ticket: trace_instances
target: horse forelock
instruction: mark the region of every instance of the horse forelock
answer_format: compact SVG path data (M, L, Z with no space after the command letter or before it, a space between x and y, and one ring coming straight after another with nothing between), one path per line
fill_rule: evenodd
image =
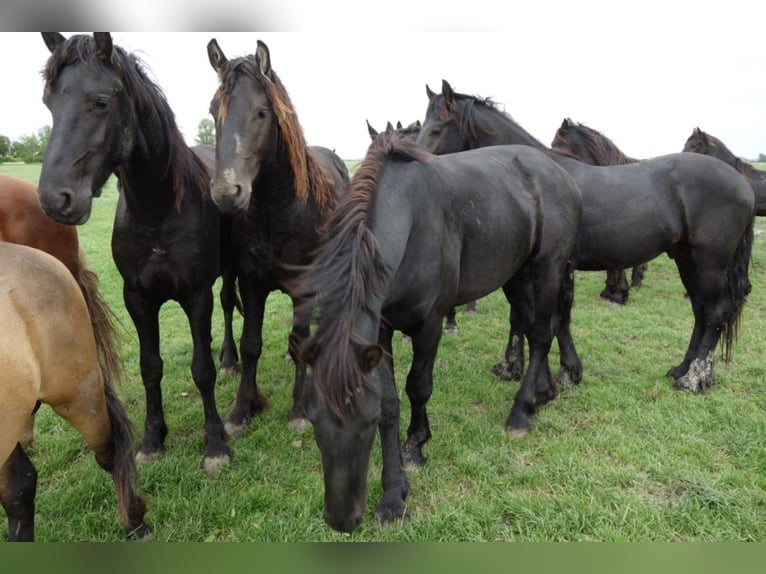
M139 118L139 129L146 129L149 124L140 120L147 113L153 114L158 120L161 131L160 137L167 143L168 155L164 175L171 174L175 204L179 208L186 187L196 187L203 193L209 191L209 178L205 166L187 146L176 122L174 114L161 87L148 76L146 64L134 53L129 53L122 47L114 44L109 62L102 61L97 55L95 41L91 35L73 35L52 53L43 71L45 83L44 92L47 96L61 71L68 65L99 66L110 67L116 71ZM129 186L128 169L121 165L117 170L122 186Z
M307 203L312 197L321 211L333 205L334 199L329 177L311 155L295 109L291 102L289 95L280 78L273 69L269 73L269 77L263 76L253 54L231 60L224 65L219 72L219 89L217 93L220 100L218 116L220 122L225 121L231 94L238 79L243 75L251 78L265 94L279 126L279 140L292 170L296 197L303 203Z

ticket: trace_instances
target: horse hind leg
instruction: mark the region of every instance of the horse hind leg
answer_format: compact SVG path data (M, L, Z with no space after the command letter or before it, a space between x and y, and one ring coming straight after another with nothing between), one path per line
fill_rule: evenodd
M8 520L8 541L13 542L29 542L34 541L34 519L37 478L37 471L19 443L17 443L10 455L0 469L0 501L6 512Z
M144 518L147 510L145 499L138 494L138 474L136 466L133 438L133 425L113 389L97 374L93 374L76 387L76 394L63 404L52 405L55 411L82 435L100 467L111 474L117 495L118 513L125 526L128 537L145 538L151 531Z
M521 380L524 372L525 362L524 348L525 344L525 338L531 326L532 302L534 295L531 289L531 284L527 275L528 269L523 269L503 286L503 291L510 306L509 319L509 336L503 360L492 367L492 374L503 380Z

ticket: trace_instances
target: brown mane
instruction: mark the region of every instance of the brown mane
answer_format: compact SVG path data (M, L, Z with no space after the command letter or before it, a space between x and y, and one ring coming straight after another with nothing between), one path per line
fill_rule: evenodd
M552 143L552 149L558 153L589 163L587 159L578 155L566 134L570 131L575 131L583 138L587 150L595 164L601 166L620 165L636 163L640 160L627 156L617 147L611 139L596 130L581 123L577 123L567 119L564 124L557 130Z
M231 93L238 77L243 74L252 79L266 95L273 112L277 117L280 135L279 141L292 169L296 195L302 203L306 203L311 196L321 210L334 204L334 198L328 177L313 157L306 142L303 131L287 91L273 68L267 77L262 74L253 54L227 61L219 70L219 86L216 96L220 99L219 116L218 121L222 122L226 116Z
M48 97L53 85L63 68L70 65L82 65L86 67L108 67L114 69L120 77L139 120L140 128L144 130L147 126L140 121L143 117L154 116L161 127L161 137L167 142L168 156L164 174L171 174L175 204L179 208L186 188L198 188L202 194L209 193L209 176L203 163L187 145L176 123L175 116L161 88L149 78L145 70L146 66L136 55L128 53L122 48L114 44L109 63L99 59L93 37L88 35L74 35L61 44L51 55L42 71L45 83L44 90L44 97ZM122 187L129 185L128 170L126 166L119 166L116 171Z

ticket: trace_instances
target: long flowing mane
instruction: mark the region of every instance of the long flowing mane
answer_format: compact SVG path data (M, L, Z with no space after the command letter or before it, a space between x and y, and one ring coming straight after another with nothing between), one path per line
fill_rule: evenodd
M239 76L244 75L253 80L265 94L278 121L279 129L279 144L286 156L292 169L296 195L301 202L306 203L311 196L320 209L333 205L334 198L328 177L310 153L303 131L287 91L273 68L267 77L261 72L253 54L229 60L219 69L219 86L217 95L220 99L219 121L223 121L226 117L230 95Z
M437 97L430 105L434 107L429 111L442 120L447 120L453 115L458 116L462 130L472 138L477 139L476 125L478 112L485 110L491 111L499 115L506 120L506 124L522 134L525 138L536 144L541 148L546 148L543 144L521 126L505 111L500 108L499 104L488 97L484 98L475 95L453 92L453 99L449 101L443 97ZM490 122L482 125L482 131L490 135L497 135L497 131Z
M596 165L604 166L636 163L640 160L625 155L611 139L596 130L581 123L577 123L567 118L561 128L556 132L552 145L553 150L578 160L583 159L573 149L573 145L568 141L566 132L574 131L582 138L589 153Z
M121 47L113 45L110 62L104 62L98 55L93 37L86 35L73 35L53 52L42 72L45 83L44 94L48 95L60 72L65 66L82 64L87 67L110 67L117 71L125 87L129 98L136 110L141 129L145 129L147 124L140 122L142 118L154 116L161 127L161 136L168 144L168 156L164 174L170 174L176 208L180 207L185 189L195 188L206 194L209 190L209 176L203 163L186 144L176 123L175 116L161 88L149 78L145 70L146 66L135 54L128 53ZM129 172L128 166L121 165L116 169L121 185L127 189Z
M380 253L378 241L368 226L371 201L376 192L379 177L392 159L427 162L432 156L411 141L402 139L399 133L379 134L370 146L364 159L353 177L348 190L339 201L322 229L323 239L310 267L299 284L299 289L307 299L317 296L317 326L307 345L308 357L316 357L312 362L314 386L328 407L342 421L354 404L358 382L367 380L359 365L356 350L361 345L374 343L355 339L353 335L354 319L361 313L375 314L372 304L374 299L384 296L383 289L392 270Z
M754 175L759 175L758 171L749 163L736 156L721 140L697 128L694 131L687 144L686 149L715 156L732 166L744 176L750 180ZM711 148L717 148L712 152L707 150Z

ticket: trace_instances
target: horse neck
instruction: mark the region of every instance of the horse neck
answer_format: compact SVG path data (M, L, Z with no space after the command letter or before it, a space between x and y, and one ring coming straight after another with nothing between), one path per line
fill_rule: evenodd
M487 146L513 144L530 146L543 151L549 151L548 147L543 144L508 116L500 111L487 106L474 106L474 116L473 127L476 137L471 147L483 147Z
M136 142L128 162L119 168L117 172L128 209L137 214L148 214L147 210L164 211L172 207L175 201L175 193L174 170L182 168L178 164L184 154L193 153L180 138L173 145L164 132L159 116L160 110L152 109L140 115L136 125ZM187 149L179 149L175 146L183 146Z

